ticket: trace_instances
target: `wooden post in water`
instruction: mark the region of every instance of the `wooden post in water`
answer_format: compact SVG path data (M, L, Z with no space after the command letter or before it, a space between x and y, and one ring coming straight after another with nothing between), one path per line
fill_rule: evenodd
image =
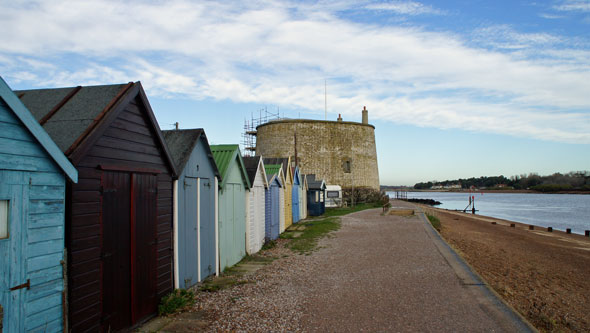
M547 230L548 232L552 232L553 230L553 228L552 227L548 227Z
M585 230L585 235L586 237L590 237L590 230Z
M567 228L566 231L567 234L571 234L571 228Z

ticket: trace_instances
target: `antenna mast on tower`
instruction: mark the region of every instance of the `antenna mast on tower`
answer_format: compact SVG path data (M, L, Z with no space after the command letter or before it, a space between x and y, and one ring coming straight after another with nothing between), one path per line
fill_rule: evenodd
M327 81L325 78L325 120L327 120Z

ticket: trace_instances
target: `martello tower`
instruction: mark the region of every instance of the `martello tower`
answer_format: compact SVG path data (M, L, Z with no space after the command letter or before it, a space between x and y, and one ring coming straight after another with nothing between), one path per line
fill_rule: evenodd
M297 156L298 164L302 172L306 174L316 174L318 178L324 178L328 184L340 185L344 188L367 188L379 190L379 181L374 126L368 123L368 109L362 108L362 123L345 121L339 116L338 121L328 121L301 119L283 119L270 121L256 127L256 155L267 157L278 157Z

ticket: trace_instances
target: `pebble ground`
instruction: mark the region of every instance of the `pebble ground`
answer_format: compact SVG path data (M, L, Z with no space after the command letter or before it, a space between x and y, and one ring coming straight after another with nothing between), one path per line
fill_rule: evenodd
M283 247L286 240L279 240L275 248L265 251L263 255L278 259L252 274L243 277L244 283L218 292L197 292L197 303L192 311L205 313L208 323L207 331L268 332L355 332L372 331L405 332L410 331L433 332L498 332L519 330L507 320L490 314L483 296L461 280L438 249L425 224L418 216L409 217L390 215L382 216L380 210L367 210L342 217L342 228L319 242L320 248L310 255L298 255Z

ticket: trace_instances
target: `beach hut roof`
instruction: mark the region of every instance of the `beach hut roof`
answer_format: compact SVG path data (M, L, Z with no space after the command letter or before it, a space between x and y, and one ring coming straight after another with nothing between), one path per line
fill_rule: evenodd
M24 104L19 99L2 78L0 76L0 100L4 102L13 112L17 118L21 121L31 134L39 143L69 179L76 183L78 180L78 172L45 130L44 130Z
M248 175L249 180L251 185L253 185L258 169L260 168L263 175L263 182L265 187L268 187L268 182L265 169L264 164L260 156L254 156L252 157L243 157L244 164Z
M222 180L219 185L222 189L227 181L227 173L232 162L237 159L238 161L240 172L248 190L251 186L241 154L239 148L238 144L223 144L221 145L211 145L210 147L214 157L218 169L221 176Z
M280 175L282 169L280 164L264 164L267 177L268 183L272 183L272 182L275 177L278 181L280 186L282 187L283 185Z
M182 173L186 165L190 158L190 156L198 142L199 138L203 138L205 143L205 152L213 167L215 175L221 180L220 174L215 161L204 130L202 129L184 129L180 130L164 130L162 132L171 155L175 163L178 172Z
M20 90L15 91L21 101L30 110L34 117L66 156L75 164L79 162L86 152L101 136L107 129L109 124L115 121L128 104L137 101L145 107L147 118L154 130L154 136L161 146L163 150L162 154L171 171L172 176L176 176L176 170L146 95L140 81L121 84L46 89Z
M290 170L289 162L290 164L290 158L263 158L265 165L268 164L277 164L281 165L281 166L285 180L291 173L289 172Z
M315 174L311 174L307 175L308 184L308 188L311 190L322 190L326 188L326 185L324 180L322 179L316 179L315 176L316 178Z

